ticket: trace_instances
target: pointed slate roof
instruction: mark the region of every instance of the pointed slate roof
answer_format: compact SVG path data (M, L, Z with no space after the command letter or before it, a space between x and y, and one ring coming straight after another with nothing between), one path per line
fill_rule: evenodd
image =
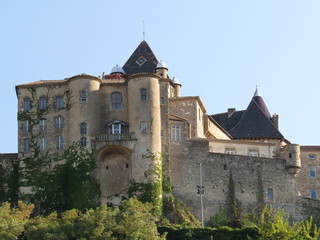
M127 61L124 65L123 68L126 74L142 73L147 72L147 73L154 72L156 68L158 61L151 49L146 41L142 41Z
M211 115L212 118L222 127L235 139L284 139L284 137L273 123L268 109L262 97L257 88L255 93L249 105L245 111L236 111L230 116L226 113Z
M265 113L260 107L254 98L253 98L237 125L228 131L230 135L236 139L284 139L283 135L280 133L272 122L270 118L267 117Z

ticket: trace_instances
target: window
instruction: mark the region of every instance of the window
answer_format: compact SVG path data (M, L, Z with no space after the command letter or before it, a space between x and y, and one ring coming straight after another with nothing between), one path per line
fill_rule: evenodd
M233 148L226 148L225 153L228 154L235 155L235 149Z
M160 104L162 104L163 106L164 102L164 97L160 97Z
M23 110L26 111L30 111L31 107L31 100L29 98L25 98L23 104Z
M30 132L30 121L28 120L26 120L22 122L22 131L25 132Z
M180 142L181 140L181 131L180 126L173 125L171 128L171 137L172 141Z
M80 134L87 134L87 124L85 123L81 123L80 126Z
M39 145L40 151L45 151L47 148L47 142L45 137L40 137L39 140Z
M113 92L111 95L111 109L113 110L117 109L121 109L122 107L122 94L119 92Z
M42 132L46 131L47 129L47 120L46 119L43 119L39 120L39 131Z
M40 110L44 110L47 109L47 98L45 97L41 97L39 101L39 108Z
M273 198L273 189L272 188L268 188L267 193L267 198L270 200L274 199Z
M316 155L312 154L311 154L307 157L310 159L315 159L316 157Z
M123 132L123 128L121 123L113 123L111 126L111 134L122 134Z
M249 156L258 157L259 155L259 151L257 150L249 150L248 156L249 154Z
M58 109L62 109L64 107L63 96L57 96L55 100L55 107Z
M56 143L56 149L63 149L63 137L61 136L57 136L55 141Z
M317 190L312 189L314 190L310 190L310 197L313 199L317 199Z
M64 125L64 118L62 117L57 117L55 120L55 129L62 129Z
M140 123L140 127L141 133L147 133L148 127L148 123L145 121L144 121Z
M144 89L140 89L140 95L141 101L145 101L147 98L147 90L143 88Z
M27 139L23 139L23 152L30 152L30 146L31 142L30 138L25 138Z
M81 92L80 90L80 102L87 102L87 91L86 90L82 90Z
M316 176L316 167L314 166L309 166L309 175L311 178L315 178Z
M80 141L80 143L82 147L86 147L87 145L87 138L86 137L82 137Z

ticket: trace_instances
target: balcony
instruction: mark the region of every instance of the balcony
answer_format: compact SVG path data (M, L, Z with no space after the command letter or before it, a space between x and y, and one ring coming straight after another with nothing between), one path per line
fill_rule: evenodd
M113 141L130 140L134 140L136 139L134 134L132 133L130 134L100 134L96 136L96 141L99 142Z

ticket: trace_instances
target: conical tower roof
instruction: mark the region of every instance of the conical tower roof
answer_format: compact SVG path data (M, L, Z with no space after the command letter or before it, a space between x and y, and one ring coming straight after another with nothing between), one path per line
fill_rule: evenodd
M126 74L142 73L147 72L147 73L154 72L156 68L158 61L151 49L146 41L142 41L127 61L124 65L123 68Z

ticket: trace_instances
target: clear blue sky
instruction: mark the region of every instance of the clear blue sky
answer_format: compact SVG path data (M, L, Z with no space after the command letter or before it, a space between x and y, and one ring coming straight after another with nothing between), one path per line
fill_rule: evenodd
M229 106L242 110L248 106L257 85L271 113L279 114L281 132L289 141L303 145L320 145L320 1L282 0L262 0L190 1L166 0L158 1L144 0L136 1L78 0L32 1L5 0L0 2L0 59L1 79L0 84L2 96L1 107L1 124L0 153L17 152L17 103L15 91L15 85L38 80L50 80L61 79L83 73L100 76L103 71L109 73L116 64L123 65L142 39L142 22L145 22L146 39L156 56L167 64L170 77L176 76L183 86L181 95L190 96L200 96L209 114L224 112Z

